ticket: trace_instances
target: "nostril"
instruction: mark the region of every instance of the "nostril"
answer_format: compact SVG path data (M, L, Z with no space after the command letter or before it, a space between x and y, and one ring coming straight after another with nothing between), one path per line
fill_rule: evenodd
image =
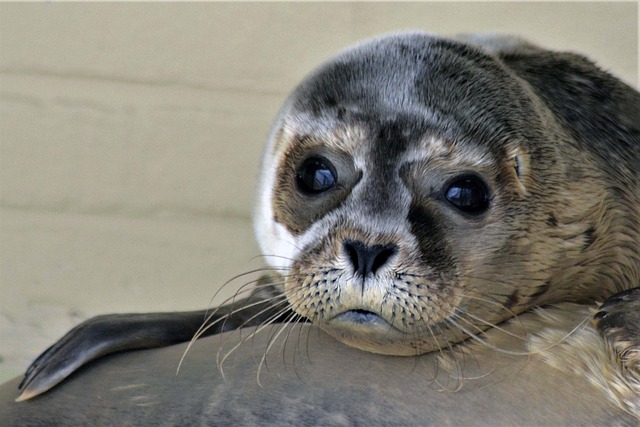
M361 277L365 277L370 274L374 274L389 261L390 258L395 254L397 250L395 245L376 245L368 246L361 242L352 240L346 240L343 245L344 251L348 257L355 273Z
M360 270L360 259L358 250L356 246L359 242L347 241L344 244L344 248L347 255L352 266L356 272Z
M374 275L378 269L387 263L387 262L395 253L395 247L391 245L386 246L381 248L380 252L374 257L373 262L371 266L371 271Z

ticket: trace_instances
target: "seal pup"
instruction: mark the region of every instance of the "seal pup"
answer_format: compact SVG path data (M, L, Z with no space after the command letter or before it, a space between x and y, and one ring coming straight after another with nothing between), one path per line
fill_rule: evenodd
M298 86L283 106L266 146L259 184L254 226L260 247L276 277L261 283L249 298L220 308L201 331L203 312L98 316L76 327L35 361L21 383L21 401L46 391L87 361L118 350L157 347L224 330L273 322L307 320L349 346L375 353L408 356L449 349L471 338L487 345L483 332L534 307L562 302L592 303L611 297L594 319L607 347L631 384L637 386L639 340L637 307L640 264L637 178L640 164L639 93L579 55L547 51L520 39L497 36L468 36L452 40L415 32L382 36L346 50L318 68Z

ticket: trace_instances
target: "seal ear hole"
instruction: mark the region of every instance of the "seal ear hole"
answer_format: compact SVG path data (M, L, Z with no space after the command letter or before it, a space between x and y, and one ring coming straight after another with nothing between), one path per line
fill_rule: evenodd
M527 152L521 147L513 147L508 154L515 174L515 179L517 180L516 185L518 192L523 195L527 193L526 184L528 180L528 176L530 173L530 158Z
M475 215L479 215L483 213L489 208L490 202L490 194L487 186L481 178L476 175L470 174L466 174L457 177L447 183L444 189L444 197L449 203L465 214Z
M522 175L523 169L522 171L523 166L521 157L517 154L514 159L514 166L516 174L518 178L518 179L522 179Z
M329 160L322 156L314 156L306 158L297 169L295 179L297 189L304 194L309 195L316 195L329 190L335 186L337 182L337 175L335 167Z

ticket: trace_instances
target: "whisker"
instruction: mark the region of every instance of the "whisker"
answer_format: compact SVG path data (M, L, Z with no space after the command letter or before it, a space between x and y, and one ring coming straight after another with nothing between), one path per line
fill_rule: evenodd
M271 329L268 334L267 341L267 347L270 348L272 340L276 338L278 334L273 334L273 329L277 327L277 325L281 325L285 327L288 326L292 319L299 315L292 310L290 313L281 323L269 322L271 325ZM252 334L252 341L256 336L256 334ZM268 367L266 364L266 359L265 361L265 367L268 371Z
M296 368L296 353L300 351L300 346L299 348L300 343L301 329L298 334L298 338L296 341L296 347L294 348L292 362L293 360L293 368L297 378L303 383L305 382L298 372ZM294 327L300 325L306 319L302 316L298 315L296 316L294 325L290 329L291 332ZM283 359L284 357L284 348L283 346ZM286 339L288 341L289 334ZM307 357L308 355L308 347L307 349ZM311 328L307 328L308 331ZM285 343L286 345L286 340Z
M235 294L225 300L220 306L216 307L212 313L207 316L204 320L202 328L211 318L214 315L222 308L228 306L226 303L231 302L231 304L235 303L235 299L242 293L250 292L252 293L262 288L270 288L282 286L285 284L286 279L296 277L295 275L279 275L278 277L281 281L269 280L265 280L265 276L262 276L252 281L247 282L238 289ZM271 299L261 299L260 302L269 302ZM224 316L227 317L238 312L234 311ZM239 308L242 310L251 306L244 306ZM255 285L248 289L246 288L250 285ZM196 333L196 337L199 337L198 333L200 329ZM236 276L237 277L241 277L245 274ZM275 279L275 277L271 277L270 279ZM252 272L258 271L257 269ZM269 269L264 271L270 271Z
M222 367L227 358L238 348L242 345L249 339L259 333L267 327L269 327L273 321L283 314L289 310L289 304L285 308L277 312L265 320L262 325L258 326L248 337L246 337L236 344L220 359L220 355L223 348L223 346L220 347L216 358L219 367L224 379L224 373ZM287 300L291 300L293 296L297 296L295 295L301 293L301 289L294 292L296 293L289 294L285 300L278 303L278 304L287 303ZM261 311L261 313L269 309L273 309L273 306ZM255 315L251 318L255 318Z
M454 378L453 374L450 370L448 373L449 378L453 378L456 380L456 386L452 389L449 388L448 385L444 385L436 378L436 383L441 387L440 391L457 392L463 387L464 383L464 363L459 362L458 353L454 349L450 340L444 339L448 349L447 355L448 354L450 358L449 360L453 360L456 374ZM443 331L441 327L438 323L436 326L438 330L439 336L445 337L445 331ZM441 351L441 356L443 361L447 361L447 357L443 351Z
M261 299L249 304L244 305L237 308L233 308L232 311L210 323L210 321L215 314L224 306L219 307L214 311L208 315L204 322L196 332L187 346L182 356L178 365L178 373L187 353L195 341L201 337L204 333L219 322L225 322L232 316L242 311L258 305L272 303L272 305L268 306L264 309L259 311L248 319L244 321L240 328L245 326L257 317L280 304L286 303L286 294L280 294L268 299ZM278 315L284 313L289 307L285 307ZM269 285L262 285L266 287Z
M282 324L275 336L271 339L269 339L268 344L264 352L258 367L257 374L257 382L260 387L262 386L260 379L260 375L263 364L266 368L266 358L269 351L278 338L282 333L286 328L287 330L288 323L284 323L286 324Z
M283 259L289 261L295 261L295 259L290 257L288 257L281 255L276 255L272 254L270 255L264 254L260 254L252 257L249 259L254 260L260 258L274 258Z
M444 352L441 346L437 341L434 334L432 329L430 325L425 325L428 332L431 336L434 342L437 346L437 351L440 355L444 357ZM433 377L428 381L431 383L435 382L438 376L439 370L439 365L437 356L432 358L432 360L434 371ZM424 327L420 327L421 332L420 336L424 335Z
M234 312L236 313L254 306L262 304L271 303L263 309L255 313L247 319L237 328L234 330L240 330L250 324L255 319L271 310L281 307L281 309L273 314L264 321L262 323L275 320L279 316L289 310L289 307L287 303L287 296L283 294L282 295L278 295L266 300L259 300L256 302L246 306L241 307ZM230 314L224 317L224 321L228 320L229 316L235 313L230 313Z
M463 326L458 322L456 322L452 316L445 320L450 323L457 328L462 331L472 339L478 342L486 347L494 350L501 353L506 354L517 356L525 356L531 354L530 352L519 352L503 349L498 347L483 339L478 335L472 332ZM472 326L476 326L458 316L454 316L464 321ZM481 333L484 331L480 331Z
M518 339L522 341L526 341L528 336L521 336L517 334L507 330L499 325L486 320L465 311L461 313L483 324L492 328L500 331L508 335ZM526 332L526 329L523 324L519 316L514 315L514 317L520 324ZM480 333L482 330L478 328ZM473 324L470 321L469 324Z
M288 307L284 307L286 308L278 312L277 312L254 330L247 336L243 338L237 343L220 359L221 353L224 347L224 340L221 344L216 356L216 363L219 369L224 381L225 377L223 366L227 358L248 340L255 336L255 335L271 325L273 320L282 314L287 311Z
M287 343L291 333L294 328L303 318L302 316L293 311L290 317L284 322L291 326L286 336L280 349L282 353L283 357L283 365L285 362L285 357L286 343ZM295 367L295 347L293 356L294 362Z
M219 318L210 323L209 320L217 313L215 312L211 313L189 342L182 355L178 364L176 374L178 374L184 359L194 343L208 330L220 322L225 322L228 318L228 317L241 311L265 303L261 300L234 310L226 315ZM252 320L266 311L273 308L275 306L271 306L260 311L243 323L243 325ZM277 304L287 303L284 297L282 301L278 302ZM282 311L282 313L286 311L287 307Z
M264 285L257 285L257 287L250 289L243 289L242 292L239 291L233 296L228 299L232 301L231 305L232 311L213 322L207 324L215 314L217 314L220 309L228 307L230 305L222 305L218 307L211 313L207 317L204 321L203 324L194 335L193 340L196 340L202 336L207 330L220 321L226 322L229 317L242 311L257 305L270 302L274 300L287 298L284 294L280 294L268 299L260 299L247 305L244 305L234 308L235 300L240 293L251 292L253 295L253 292L261 287L270 287L269 283ZM253 316L252 318L248 320L253 320ZM261 314L262 312L257 313ZM224 322L223 327L224 329Z
M254 269L236 275L232 277L223 283L216 291L213 295L209 302L209 307L213 301L221 291L227 287L230 283L240 278L245 277L251 274L255 274L257 273L274 271L274 269L270 267L262 267ZM256 282L260 279L255 280L248 283Z
M537 350L530 353L533 354L538 354L542 352L546 351L564 342L572 335L582 328L587 324L590 323L593 317L591 314L587 314L577 325L560 338L547 346Z

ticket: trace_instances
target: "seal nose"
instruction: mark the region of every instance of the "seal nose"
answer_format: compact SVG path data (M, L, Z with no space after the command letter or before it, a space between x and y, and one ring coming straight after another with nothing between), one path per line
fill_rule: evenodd
M363 278L370 274L374 275L380 267L384 266L391 257L395 254L397 250L396 246L392 244L384 245L376 245L368 246L361 242L352 240L346 240L343 244L344 251L347 255L356 274Z

